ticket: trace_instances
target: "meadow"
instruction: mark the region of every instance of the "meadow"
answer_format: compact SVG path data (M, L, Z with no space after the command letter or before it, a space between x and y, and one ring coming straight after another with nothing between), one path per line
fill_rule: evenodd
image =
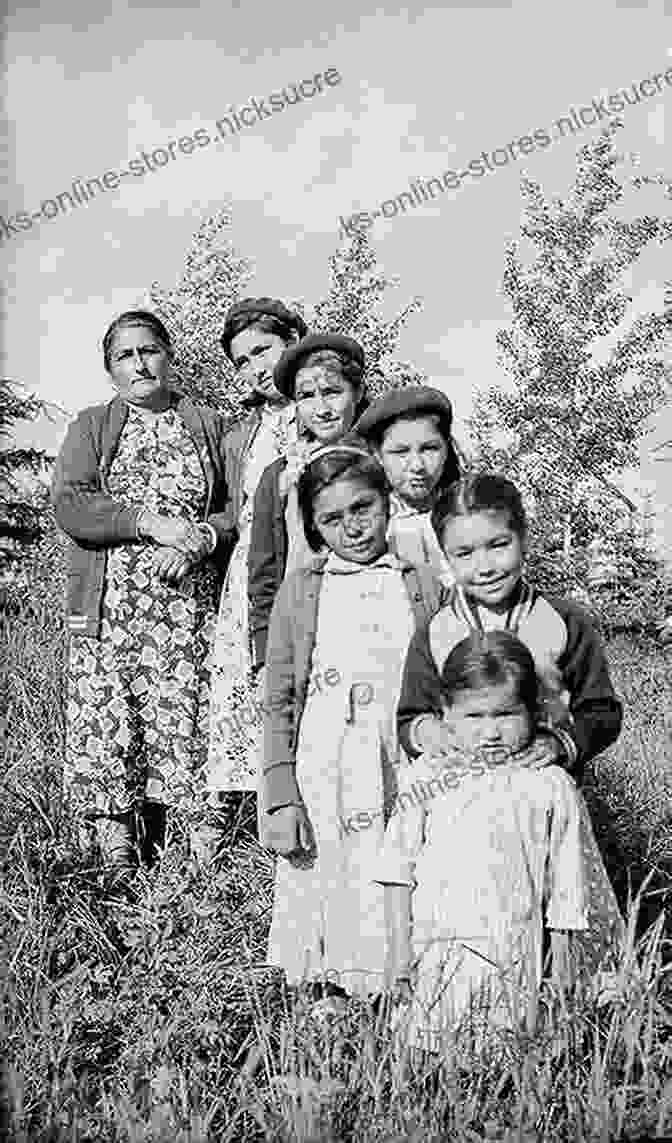
M214 864L204 867L188 854L185 823L175 816L162 860L138 878L136 903L109 900L99 868L81 848L60 803L65 642L61 612L47 576L10 620L0 621L0 729L4 734L0 803L3 1070L1 1137L21 1143L122 1143L204 1143L217 1140L383 1141L458 1140L595 1140L660 1138L672 1136L672 1010L665 905L672 880L672 691L670 655L644 636L620 635L607 644L614 678L627 716L621 740L590 769L585 790L608 867L624 905L630 895L628 933L608 995L578 990L566 998L546 988L536 1034L502 1034L486 1046L448 1037L442 1064L415 1057L391 1035L386 1013L376 1022L354 1003L340 1026L318 1022L301 1002L292 1005L262 958L272 898L272 859L234 822Z

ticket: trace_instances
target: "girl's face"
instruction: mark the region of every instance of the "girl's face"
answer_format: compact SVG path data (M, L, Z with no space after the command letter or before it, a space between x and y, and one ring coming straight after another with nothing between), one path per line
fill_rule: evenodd
M521 701L516 681L511 679L505 682L473 690L458 692L444 712L444 720L452 727L460 747L467 751L493 751L493 762L498 750L505 756L521 750L530 742L533 732L533 718Z
M326 445L337 441L350 429L354 420L359 391L337 373L319 365L298 370L296 377L295 398L298 416L303 427L319 442Z
M401 418L392 423L385 431L378 454L392 488L399 497L411 506L421 509L430 506L432 495L438 484L448 455L447 444L437 425L435 416L428 415L411 419Z
M237 373L249 384L252 391L271 403L284 404L286 400L273 384L273 371L288 344L277 334L265 332L252 326L243 330L232 339L230 347L231 359Z
M524 537L511 528L507 514L499 511L484 511L448 519L444 526L441 537L441 545L457 581L474 600L495 612L507 612L509 600L521 578L524 558Z
M346 478L335 481L317 494L314 503L313 512L315 525L325 544L339 557L360 564L368 564L384 553L387 546L386 535L388 516L385 502L380 493L361 480Z
M141 325L124 325L119 328L114 335L110 349L109 362L110 379L117 393L130 404L143 408L152 408L159 403L168 391L169 371L171 356L170 351L152 332L148 327Z

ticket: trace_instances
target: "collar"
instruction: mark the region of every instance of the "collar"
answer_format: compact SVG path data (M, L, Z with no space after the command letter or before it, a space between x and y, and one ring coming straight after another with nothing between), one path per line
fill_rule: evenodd
M351 574L372 569L387 568L401 571L403 564L391 551L387 550L369 564L362 564L344 559L331 551L325 560L323 570L328 573L339 574Z
M505 629L516 634L522 621L528 617L536 601L537 591L521 577L508 602L509 606L506 616ZM453 609L456 615L472 629L483 632L484 629L478 604L466 593L461 585L455 584L453 591Z

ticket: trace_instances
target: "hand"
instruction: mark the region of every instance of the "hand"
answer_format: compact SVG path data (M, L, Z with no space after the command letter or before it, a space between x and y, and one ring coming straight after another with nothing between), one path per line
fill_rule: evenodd
M148 538L161 547L172 548L191 557L194 561L198 561L206 555L209 549L208 537L196 525L178 517L170 516L163 516L150 512L142 512L138 523L140 534Z
M466 768L464 752L458 741L451 726L447 723L432 715L428 715L418 722L414 732L415 739L422 752L432 756L450 757L455 766Z
M523 751L515 755L515 764L520 767L532 769L540 769L549 765L561 763L565 757L565 753L559 741L553 735L541 733L537 735L529 746Z
M187 556L173 548L162 547L157 549L153 556L153 565L155 573L161 582L174 585L180 582L191 568L192 562Z
M281 808L265 816L266 827L264 841L266 846L281 856L289 858L314 853L315 847L312 829L304 806L290 805Z

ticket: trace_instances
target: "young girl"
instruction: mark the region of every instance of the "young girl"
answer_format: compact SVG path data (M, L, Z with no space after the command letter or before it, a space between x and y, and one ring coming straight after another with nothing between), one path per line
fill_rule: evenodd
M307 332L302 318L275 298L246 298L232 306L227 314L220 343L239 376L249 383L249 393L244 403L250 413L230 427L225 441L226 457L226 477L237 537L221 599L215 638L207 780L211 804L242 802L244 793L254 796L261 739L260 719L255 715L259 704L252 684L248 626L247 567L254 495L263 470L277 457L285 454L297 437L295 408L273 385L273 370L283 353ZM202 839L204 848L215 845L219 835L216 826L212 839L206 825Z
M417 564L427 563L446 584L452 584L453 576L448 562L439 545L430 521L431 509L450 484L459 478L460 467L452 436L452 406L447 397L435 388L415 386L391 392L374 401L356 424L355 430L373 446L385 470L391 490L391 517L388 532L389 547L399 556Z
M361 346L351 338L335 334L312 334L285 353L278 364L274 374L275 386L285 399L295 400L301 435L294 448L267 468L260 480L255 499L248 567L248 584L251 638L255 669L260 670L264 666L270 616L277 591L285 575L309 561L312 554L305 540L298 509L297 482L305 464L316 448L335 443L349 431L366 404L364 379L365 359Z
M384 470L365 448L338 444L317 451L298 481L298 497L306 538L313 552L325 547L329 552L288 576L277 595L271 618L266 671L266 708L262 795L269 812L266 818L266 844L288 860L278 861L268 961L284 969L289 982L325 982L336 989L365 996L381 992L385 957L383 889L371 882L372 861L384 830L383 809L395 795L397 750L394 717L405 653L414 628L430 619L447 594L427 569L408 566L387 551L388 495Z
M375 875L385 888L390 926L388 972L400 995L409 1000L410 1033L414 1046L438 1051L442 1034L465 1018L473 1031L483 1031L486 1024L513 1027L524 1023L533 1032L542 967L543 921L551 932L554 977L561 984L569 983L570 945L566 935L588 930L588 898L599 899L602 923L592 969L620 933L622 924L612 889L594 843L584 844L580 799L573 781L561 768L553 765L535 770L521 764L521 752L530 744L539 714L537 669L529 650L509 631L474 632L453 647L443 665L441 680L444 721L450 728L459 761L423 758L401 771L397 806L389 822Z
M612 743L620 732L622 709L613 691L601 642L581 608L565 599L547 599L525 581L523 572L526 544L526 519L520 495L513 483L498 474L472 474L453 484L432 510L432 524L457 580L449 601L426 630L418 633L409 648L398 715L399 739L411 758L423 751L435 753L451 749L451 735L440 720L441 702L440 672L453 646L473 630L507 629L516 632L532 653L540 679L544 681L548 705L554 707L546 729L551 731L527 758L534 765L558 760L580 781L585 763ZM559 705L565 716L557 718Z

